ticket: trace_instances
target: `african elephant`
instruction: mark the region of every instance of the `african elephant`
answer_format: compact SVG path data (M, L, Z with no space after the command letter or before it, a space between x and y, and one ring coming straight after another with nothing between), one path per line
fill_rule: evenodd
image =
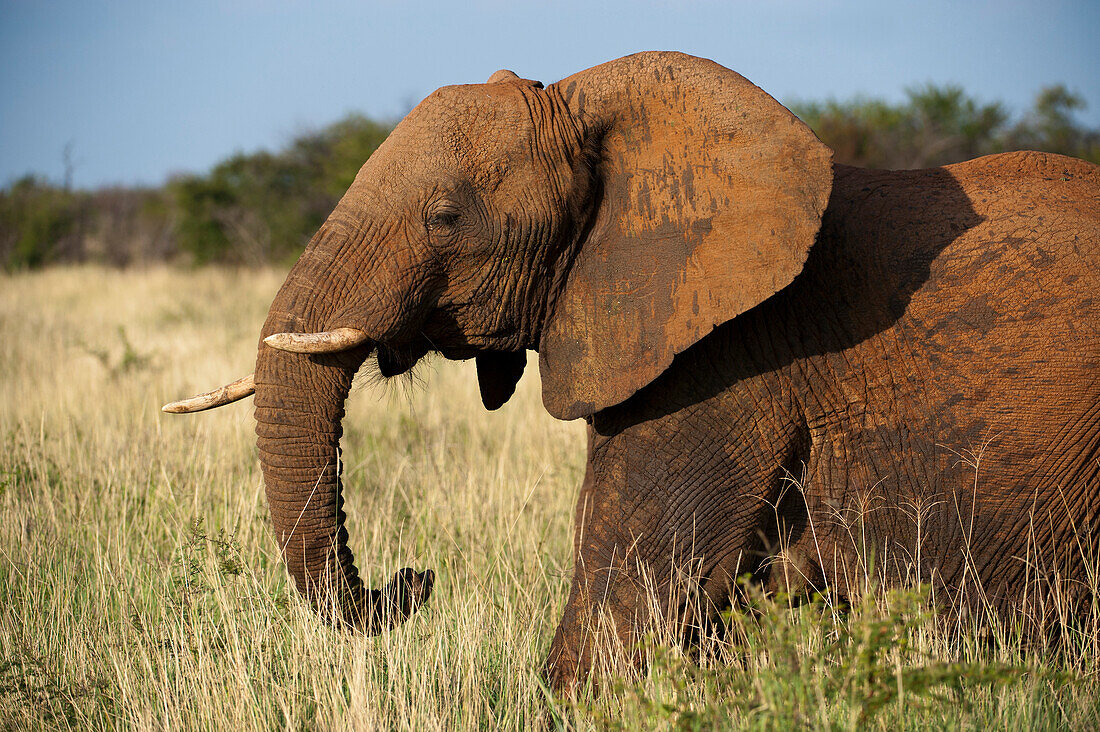
M575 569L569 597L547 661L551 681L560 689L585 676L592 661L585 633L599 610L628 641L656 611L674 618L700 597L721 608L740 573L778 589L825 589L843 598L869 553L886 583L919 578L954 595L972 586L995 607L1019 607L1026 583L1042 575L1081 595L1090 589L1087 551L1100 537L1100 169L1076 159L1031 152L1008 153L928 170L879 171L832 164L830 151L792 114L744 78L710 61L676 53L641 53L591 68L548 86L500 70L485 83L441 88L410 112L372 156L289 274L263 325L254 376L166 409L191 412L255 393L258 446L274 528L299 591L319 606L335 607L345 622L375 633L406 618L429 594L433 575L404 570L383 590L365 590L348 549L337 461L344 405L354 373L374 353L383 376L403 374L430 350L452 359L475 359L484 406L494 410L509 398L524 369L526 350L538 350L544 407L557 418L587 422L588 463L576 510ZM695 585L659 594L665 606L655 609L641 598L641 576L672 577L675 558L691 545Z

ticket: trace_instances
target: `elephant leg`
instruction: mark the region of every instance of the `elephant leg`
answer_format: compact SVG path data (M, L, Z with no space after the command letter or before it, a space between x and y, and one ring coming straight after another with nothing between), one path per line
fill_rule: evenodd
M757 573L769 557L769 545L778 543L777 520L783 525L782 540L796 543L805 522L798 517L805 512L801 496L786 490L787 477L807 461L807 437L795 421L770 423L758 420L738 426L737 415L750 413L737 404L721 409L712 404L655 416L630 414L610 426L595 419L589 434L589 463L575 513L574 573L569 596L547 660L547 674L555 690L566 690L585 680L609 641L627 662L638 664L644 657L638 644L650 630L661 640L675 643L692 639L729 603L738 576ZM720 432L707 427L715 423L729 426Z
M660 642L681 643L699 635L729 602L738 559L735 552L707 559L704 547L692 546L689 529L682 537L666 534L624 536L621 506L606 513L586 515L577 525L577 559L569 595L545 667L552 689L564 693L586 682L594 668L606 663L613 669L625 667L643 668L646 655L642 643L650 634Z
M643 656L637 646L643 630L651 619L653 607L647 596L643 565L605 531L595 522L585 527L592 531L588 537L581 537L582 528L578 525L578 542L582 542L568 598L546 662L546 672L552 688L558 692L568 692L587 681L601 652L610 660L615 656L639 667Z
M731 541L717 541L706 531L694 536L698 525L689 519L679 526L655 523L653 513L638 504L638 494L616 490L591 479L591 468L578 502L575 539L575 566L570 592L547 659L546 672L552 688L566 693L586 680L601 657L614 668L643 666L645 654L640 644L648 633L661 640L678 643L697 633L729 601L731 585L738 574L738 565L756 561L730 549ZM746 526L739 541L743 546L753 532ZM664 491L643 491L663 497Z

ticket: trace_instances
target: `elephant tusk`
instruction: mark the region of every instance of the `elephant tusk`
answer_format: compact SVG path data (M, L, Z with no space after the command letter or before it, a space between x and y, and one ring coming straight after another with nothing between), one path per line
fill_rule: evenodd
M367 335L363 331L353 328L343 327L328 331L313 333L276 333L265 338L264 343L273 348L289 352L310 354L331 353L351 349L367 341Z
M186 399L165 404L162 408L163 412L176 414L197 412L225 405L240 400L255 393L254 374L249 375L217 389Z

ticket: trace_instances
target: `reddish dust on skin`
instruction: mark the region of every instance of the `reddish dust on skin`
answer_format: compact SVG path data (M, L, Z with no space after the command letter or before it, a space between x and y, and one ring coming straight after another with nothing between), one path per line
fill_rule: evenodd
M746 79L712 62L676 53L643 53L590 69L546 87L501 70L485 85L446 87L429 96L387 138L303 254L272 304L262 335L254 378L258 444L275 533L299 590L322 610L335 604L348 624L376 633L408 618L430 595L435 575L404 568L379 591L364 588L348 546L339 465L344 404L355 372L373 352L385 374L405 372L430 348L452 358L475 358L483 403L492 410L509 400L524 369L526 350L538 349L544 402L552 415L589 422L589 460L577 507L574 579L546 668L556 689L568 688L589 672L593 618L610 617L625 647L633 647L655 610L639 592L648 578L673 578L690 541L694 584L667 582L657 614L681 623L690 607L714 610L729 602L732 581L746 571L773 589L845 592L862 557L844 520L859 514L863 548L880 557L913 557L919 577L935 578L950 596L970 577L995 608L1013 608L1023 576L1040 556L1071 585L1087 586L1086 562L1073 547L1100 545L1100 172L1082 161L1038 153L1013 153L922 171L869 171L830 165L831 153L790 113ZM183 406L216 406L247 390L243 381ZM917 537L905 511L931 505ZM886 582L898 581L903 566L882 567Z

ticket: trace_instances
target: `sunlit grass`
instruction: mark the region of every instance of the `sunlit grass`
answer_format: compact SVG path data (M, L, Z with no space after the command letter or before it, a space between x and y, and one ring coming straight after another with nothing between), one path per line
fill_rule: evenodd
M403 565L436 570L437 585L429 604L402 627L373 639L332 630L301 604L285 576L268 524L248 402L193 416L162 416L159 404L230 381L251 371L260 324L282 273L226 270L121 272L80 268L0 278L0 728L299 729L634 728L917 728L1093 728L1100 708L1095 627L1074 628L1061 645L1023 642L1008 631L950 630L931 616L921 591L871 592L850 613L826 601L797 606L747 590L748 606L727 615L722 630L685 653L658 627L643 649L607 649L598 693L553 700L541 682L540 671L569 586L573 504L583 472L583 424L555 422L542 408L533 363L513 400L497 413L484 412L471 365L434 361L419 370L416 383L363 384L352 394L344 444L351 540L362 572L377 587ZM651 660L643 675L632 674L621 659L642 652Z

